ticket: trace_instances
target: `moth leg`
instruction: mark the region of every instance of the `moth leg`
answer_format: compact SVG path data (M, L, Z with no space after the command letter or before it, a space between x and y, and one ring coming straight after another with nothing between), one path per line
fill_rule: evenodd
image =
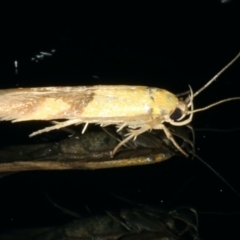
M125 123L117 125L117 132L121 131L121 130L128 124Z
M76 125L81 123L83 123L78 120L80 119L71 119L73 120L69 120L62 122L58 122L54 121L53 123L56 125L48 127L47 127L43 129L36 131L29 135L29 137L32 137L36 135L40 134L44 132L48 132L54 130L66 127L70 125L76 124Z
M168 139L170 139L173 144L181 153L187 157L188 157L188 155L178 144L175 140L170 131L164 124L160 124L159 126L158 124L158 128L162 128Z
M193 140L189 140L189 139L183 136L182 135L172 131L171 130L171 134L174 136L176 136L183 140L184 142L190 145L193 150L194 153L194 147L195 149L194 142L195 144L194 137L194 132L192 132L192 135ZM191 131L193 130L193 129L189 127Z
M100 123L100 127L105 127L111 125L111 123L107 123L107 124L102 123L101 125Z
M113 157L120 147L126 143L133 138L134 140L138 137L137 136L149 130L149 126L146 125L136 130L134 130L130 129L128 134L124 135L127 136L127 137L118 144L114 149L111 154L112 156Z
M84 134L87 128L89 123L87 122L86 122L82 131L82 134Z

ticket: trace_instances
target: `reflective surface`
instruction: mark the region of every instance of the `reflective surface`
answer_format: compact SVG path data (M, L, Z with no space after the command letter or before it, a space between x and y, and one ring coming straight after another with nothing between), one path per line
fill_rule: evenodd
M195 92L203 85L239 52L239 4L236 0L224 4L219 1L208 3L199 0L188 3L180 1L161 2L161 7L151 5L148 12L146 6L141 10L136 8L127 12L128 7L118 11L114 9L105 11L99 8L95 12L92 6L89 10L76 8L76 14L73 6L64 6L64 14L56 9L48 12L47 6L38 6L39 13L28 10L25 14L15 6L4 20L1 28L2 42L0 73L0 89L7 88L41 86L63 86L109 84L125 84L151 86L163 88L173 93L180 93L188 90L189 83ZM162 208L167 212L180 206L194 207L199 215L199 234L201 239L233 238L238 234L239 222L239 198L213 173L195 159L176 156L161 163L133 167L92 170L38 171L25 171L0 179L0 210L1 232L38 227L61 226L73 220L57 211L46 197L46 193L59 205L89 217L97 212L114 210L118 213L124 206L124 202L118 202L108 195L114 193L132 201ZM195 131L196 138L195 147L197 153L239 191L239 132L236 128L240 127L238 117L239 101L227 103L194 115L192 125L194 129L205 129L200 131ZM0 122L1 136L1 152L11 146L49 143L50 135L44 135L29 139L28 135L41 127L49 126L51 123L37 122L16 123ZM239 96L239 62L236 62L210 87L194 99L194 107L199 108L228 97ZM236 129L232 131L209 131L209 129L221 129ZM21 15L11 14L14 8ZM23 16L27 16L27 22L23 22ZM50 57L41 52L52 53ZM28 17L29 12L34 15ZM57 139L53 138L52 143Z

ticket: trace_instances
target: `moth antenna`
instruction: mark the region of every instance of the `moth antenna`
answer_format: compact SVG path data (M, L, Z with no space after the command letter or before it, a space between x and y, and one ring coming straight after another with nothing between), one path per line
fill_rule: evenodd
M178 98L184 96L185 96L191 92L189 90L181 93L176 94L176 95Z
M219 101L209 105L205 107L189 111L188 110L188 114L191 114L197 112L204 111L213 107L220 104L230 101L236 100L240 100L240 97L232 97L234 98L229 98L222 100Z
M231 132L240 131L240 130L239 126L238 128L224 129L217 129L213 128L215 129L211 128L196 128L193 130L198 131L205 131L220 132L227 132L225 133Z
M231 184L226 181L228 180L226 180L212 167L201 158L199 156L192 152L189 152L195 157L208 168L222 180L234 193L238 195L238 197L240 197L240 193L233 187L232 186Z
M205 89L214 81L227 69L240 57L240 51L228 64L224 67L212 78L207 82L204 86L194 93L193 97L195 97Z

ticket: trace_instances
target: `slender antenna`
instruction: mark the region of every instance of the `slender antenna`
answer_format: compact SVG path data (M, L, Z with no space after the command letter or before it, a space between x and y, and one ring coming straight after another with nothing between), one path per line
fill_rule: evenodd
M240 52L239 52L236 57L232 60L223 68L211 79L201 88L196 92L195 92L193 96L195 97L201 92L205 89L214 81L228 68L240 57Z
M230 188L237 196L238 194L238 197L240 197L240 193L233 187L232 187L230 183L227 182L217 171L212 168L214 167L212 167L201 158L199 156L192 152L189 152L194 156L202 163L214 173Z
M219 101L214 103L202 108L196 109L192 111L193 110L189 111L188 110L188 114L189 114L197 112L204 111L213 107L220 104L230 101L236 100L240 100L240 97L231 97L233 98L229 98L222 100Z

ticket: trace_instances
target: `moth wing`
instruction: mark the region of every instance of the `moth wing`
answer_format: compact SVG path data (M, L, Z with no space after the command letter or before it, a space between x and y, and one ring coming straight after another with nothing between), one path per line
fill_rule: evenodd
M52 87L32 88L14 89L0 90L0 119L3 120L22 121L31 120L46 120L63 119L86 118L103 118L132 117L148 113L150 108L148 105L149 97L146 93L146 87L136 86L101 86L81 87Z

